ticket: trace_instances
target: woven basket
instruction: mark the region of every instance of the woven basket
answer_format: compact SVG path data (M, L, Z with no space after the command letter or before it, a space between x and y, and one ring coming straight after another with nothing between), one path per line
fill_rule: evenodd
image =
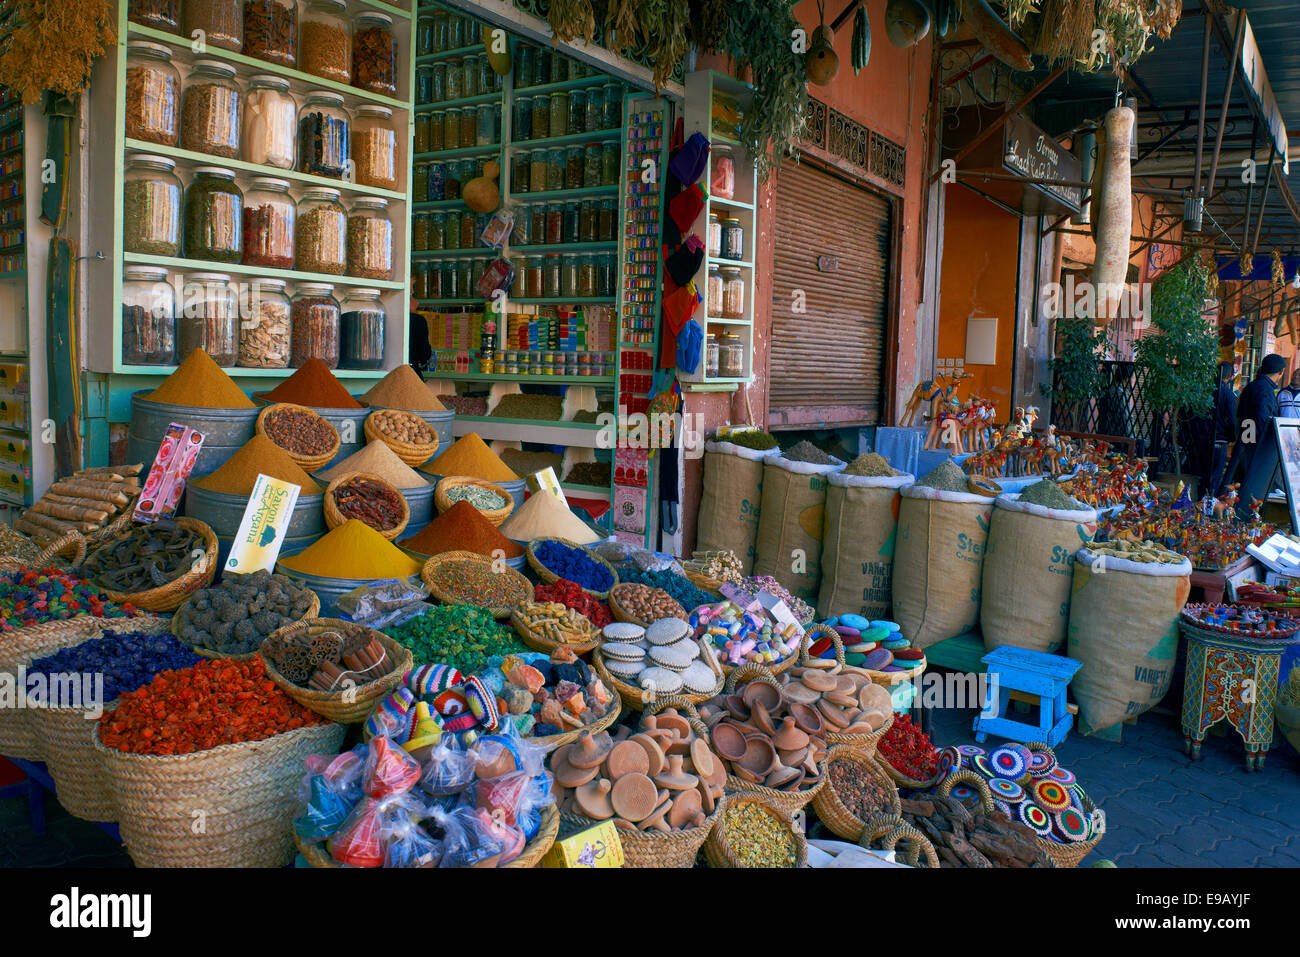
M73 816L95 822L116 822L117 808L99 756L93 747L97 721L88 718L85 708L27 707L29 727L55 784L55 792L60 803ZM151 616L124 620L109 627L103 622L87 640L104 636L113 632L131 632L151 634L167 634L170 626L169 618ZM104 705L105 715L117 706L115 701Z
M901 856L904 864L914 867L919 865L921 856L924 856L927 868L938 868L940 864L938 856L931 841L918 829L894 815L881 815L866 823L858 842L861 847L869 849L873 843L879 844L880 849L896 851L899 841L904 840L909 842L908 850Z
M410 517L409 503L399 490L390 483L376 475L358 472L349 472L329 482L323 497L323 509L327 527L332 530L343 524L349 519L338 510L335 501L336 491L343 485L354 480L362 479L376 483L392 493L400 505L400 519L396 525L387 530L369 526L390 541L395 540L407 527Z
M615 689L608 689L611 696L610 706L603 716L590 724L555 735L530 737L528 741L544 745L549 751L564 745L572 743L578 739L584 731L594 734L608 729L617 722L622 712L622 700Z
M899 788L904 788L914 790L926 790L936 786L945 779L943 772L937 772L933 778L923 781L909 778L892 766L884 756L878 753L878 757L880 766Z
M574 644L559 642L542 635L528 626L521 617L517 608L511 611L510 622L523 643L532 650L549 655L557 649L563 647L570 649L577 655L583 655L597 648L601 641L600 629L592 625L596 635L589 641Z
M802 666L810 666L810 662L823 659L815 659L811 657L810 650L822 634L831 639L835 655L836 666L827 670L834 675L841 672L846 668L845 653L843 643L838 633L828 626L816 624L805 629L805 639L801 647L798 663Z
M862 733L850 733L835 731L826 731L826 738L828 745L838 745L851 747L867 757L875 757L879 742L888 732L895 720L895 714L891 711L884 724L876 732Z
M619 598L619 592L637 583L621 582L610 587L607 600L612 616L616 621L630 623L646 628L651 622L638 617L628 610ZM678 604L682 614L669 616L688 620L689 613ZM654 589L661 592L663 589Z
M641 711L661 697L655 692L645 690L615 677L608 671L599 648L592 651L592 664L598 675L606 686L617 691L625 705L632 710ZM683 689L672 698L695 704L700 704L722 691L724 680L715 658L705 644L701 642L701 658L714 668L717 680L713 689L706 693L688 693Z
M437 482L434 493L434 502L438 513L442 514L451 508L455 503L448 495L449 490L464 486L475 486L500 496L504 499L505 504L499 508L490 510L478 509L480 515L495 527L499 527L514 510L515 502L513 495L499 484L469 476L446 476Z
M435 431L431 443L421 445L406 442L388 435L380 430L374 422L379 411L386 411L398 415L408 417L426 426L425 421L413 413L399 410L377 410L369 414L364 422L363 431L367 441L381 440L408 466L414 467L424 464L436 454L439 447L439 440Z
M542 808L539 830L528 843L520 855L502 868L535 868L553 845L558 833L560 816L553 803ZM299 852L311 867L324 869L344 867L326 851L324 842L306 842L295 834L294 841Z
M127 505L121 506L118 513L110 522L91 532L83 533L88 548L93 548L98 545L116 538L132 524L134 510L143 490L138 490L130 496Z
M69 529L48 543L42 545L6 525L0 524L0 572L15 571L24 568L41 568L52 567L58 559L59 564L71 568L77 568L85 558L87 548L85 537L75 529Z
M623 826L617 828L624 856L624 866L628 868L692 868L695 864L698 853L714 829L729 800L725 796L718 801L701 826L664 832L656 830L644 831ZM586 828L601 823L577 814L563 814L563 818L566 822Z
M804 637L800 639L798 651L775 663L762 663L762 667L773 676L783 674L797 663L806 659L808 643L806 631ZM724 673L728 676L743 665L730 665L719 656L719 663ZM746 662L746 664L760 664L756 662ZM696 608L693 613L698 612L700 608Z
M169 756L129 754L105 747L96 732L93 742L116 800L120 835L137 867L284 867L293 861L292 821L295 811L296 793L308 755L338 753L346 729L337 723L296 729L260 741L225 745L192 754ZM202 828L198 828L196 812L202 812Z
M341 447L340 435L333 425L312 409L292 403L275 403L261 410L257 416L255 428L256 433L281 448L295 464L309 473L319 470L335 458ZM320 421L329 430L333 437L331 447L325 452L314 454L307 454L296 452L276 443L266 431L265 422L268 417L287 411L295 411Z
M199 520L187 517L174 518L175 523L200 535L205 545L205 556L179 578L162 586L134 593L124 593L102 588L103 594L113 601L120 604L130 603L138 609L160 613L171 613L183 604L192 592L208 586L212 582L217 570L218 541L211 527ZM98 546L102 548L111 546L111 541Z
M183 627L189 618L190 598L176 610L171 619L171 633L185 644L182 634ZM206 658L213 659L230 658L236 660L248 660L258 655L257 651L240 654L229 654L204 648L192 647L194 653ZM315 618L320 613L321 603L315 592L311 590L311 603L307 613L299 622Z
M797 860L795 868L804 868L807 864L807 841L800 826L796 825L793 812L754 794L738 794L729 796L724 800L727 809L749 805L759 806L779 822L781 826L789 830L795 841ZM746 867L737 858L728 838L725 814L712 830L704 844L704 855L710 867L719 868L737 868Z
M890 795L889 806L872 816L873 820L881 815L901 815L901 801L896 787L874 758L846 745L838 745L830 749L826 762L827 783L823 786L812 801L813 808L819 820L838 836L849 841L857 841L861 836L868 822L854 815L843 802L829 777L831 765L840 761L854 763L865 769L870 775L886 787Z
M503 564L495 568L495 560L473 552L457 550L443 553L430 557L421 570L421 578L429 588L432 596L445 604L481 604L473 593L460 594L446 588L435 580L434 574L442 565L455 561L470 561L483 564L496 575L505 576L503 580L507 588L518 595L507 605L489 607L493 617L499 619L509 618L514 607L533 598L532 586L525 576Z
M560 580L560 576L549 569L536 557L535 548L545 541L555 541L568 547L582 550L593 561L604 566L610 572L612 579L609 590L603 591L581 588L584 592L602 601L607 601L609 593L619 582L618 575L610 563L586 547L566 539L558 538L538 538L527 543L525 552L528 564L543 583L548 585Z
M707 576L684 566L682 570L686 578L696 587L706 592L719 593L722 585L726 584L725 580Z
M19 668L62 648L71 647L96 636L104 622L128 621L132 619L105 619L88 616L81 617L39 624L0 634L0 673L16 676ZM27 760L43 761L41 745L31 726L29 708L0 708L0 755Z
M395 688L414 664L411 652L381 632L338 619L313 617L282 627L266 638L263 644L275 637L294 637L305 634L314 635L329 631L344 632L360 629L383 646L393 667L388 673L364 684L343 690L326 692L299 686L281 674L272 659L266 653L262 656L267 673L282 690L301 705L339 724L351 724L363 721L369 716L376 702Z

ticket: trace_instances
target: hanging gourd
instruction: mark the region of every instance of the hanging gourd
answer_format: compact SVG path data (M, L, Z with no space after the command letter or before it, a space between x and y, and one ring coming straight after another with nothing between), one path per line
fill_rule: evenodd
M1099 138L1098 165L1094 181L1099 184L1094 210L1096 246L1092 277L1095 292L1096 308L1095 325L1105 325L1113 318L1125 292L1130 255L1130 241L1132 222L1132 197L1129 143L1135 121L1134 111L1120 105L1108 112L1103 122L1104 139Z
M494 161L488 161L483 164L483 175L468 182L462 189L462 198L466 206L471 210L478 213L487 213L495 211L500 203L500 192L496 180L500 173L500 165Z
M824 21L824 2L818 0L820 23L813 33L805 57L805 70L808 80L816 85L827 86L838 72L839 63L838 56L833 48L834 34Z
M918 0L888 0L885 13L885 25L887 37L896 46L903 48L914 46L928 33L931 23L930 11Z
M509 75L512 71L512 54L508 35L499 27L484 27L484 35L485 51L490 65L495 74L502 76Z
M851 43L851 62L855 75L865 68L869 60L871 45L871 33L865 1L857 7L855 14Z
M956 17L955 0L935 0L934 27L938 37L945 38L955 25Z

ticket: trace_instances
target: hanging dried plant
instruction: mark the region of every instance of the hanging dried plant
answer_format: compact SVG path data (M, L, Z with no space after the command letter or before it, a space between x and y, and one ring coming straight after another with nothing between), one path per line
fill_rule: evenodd
M579 38L590 44L595 37L595 17L591 0L550 0L549 9L547 18L555 40L559 42L571 42Z
M634 49L642 42L640 35L642 0L609 0L609 7L606 21L606 44L613 52L623 52Z
M691 0L691 40L701 52L715 52L721 50L725 41L727 26L727 0Z
M1248 278L1252 272L1254 267L1254 258L1251 252L1246 249L1242 249L1239 258L1239 271L1243 279Z
M1284 267L1280 250L1275 249L1272 253L1272 279L1275 286L1280 287L1284 285L1286 280Z
M93 61L116 43L115 15L111 15L108 0L11 0L12 15L0 40L0 74L6 85L21 91L24 104L38 103L47 89L67 96L76 96L88 86Z
M729 22L726 48L736 66L736 75L743 76L749 69L754 88L751 101L746 108L741 125L740 138L753 159L759 177L766 179L772 167L780 164L783 155L797 155L797 141L806 126L807 78L803 55L796 51L791 39L802 26L794 16L792 0L749 0L728 5Z

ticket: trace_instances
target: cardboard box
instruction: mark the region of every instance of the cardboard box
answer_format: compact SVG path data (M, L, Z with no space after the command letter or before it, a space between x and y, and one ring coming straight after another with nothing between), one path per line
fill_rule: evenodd
M30 470L31 462L31 442L28 437L9 433L0 433L0 463Z
M28 427L28 396L11 393L0 393L0 427L16 429L26 431Z
M28 367L25 362L3 361L0 365L0 392L22 393L27 391L29 382Z
M542 859L541 866L545 868L617 868L623 866L624 856L617 828L611 821L602 821L596 825L555 843Z

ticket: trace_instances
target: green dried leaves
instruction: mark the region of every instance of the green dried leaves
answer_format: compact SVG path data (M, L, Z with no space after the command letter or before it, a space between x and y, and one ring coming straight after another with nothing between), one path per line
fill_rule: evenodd
M772 167L780 164L783 154L797 155L797 141L806 126L807 80L802 52L796 52L795 39L803 30L794 14L791 0L750 0L746 3L729 5L730 20L726 46L740 75L748 68L754 89L752 100L745 112L741 127L741 140L752 156L759 176L766 179Z
M87 87L93 62L116 43L115 14L111 15L107 0L12 0L13 15L6 25L13 28L0 37L0 75L7 85L21 91L24 103L32 104L40 101L43 91L47 90L73 97Z

